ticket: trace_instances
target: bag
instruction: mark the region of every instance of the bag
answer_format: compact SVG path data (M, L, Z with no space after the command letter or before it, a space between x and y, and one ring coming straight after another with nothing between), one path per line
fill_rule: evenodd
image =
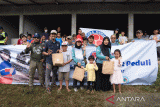
M105 74L113 74L114 70L114 61L103 61L102 73Z
M73 72L73 77L71 78L78 80L78 81L82 81L84 77L84 74L85 70L81 68L77 67L76 66L74 73Z
M63 54L61 53L54 53L56 54L52 54L52 58L53 66L62 66L64 62L63 59Z

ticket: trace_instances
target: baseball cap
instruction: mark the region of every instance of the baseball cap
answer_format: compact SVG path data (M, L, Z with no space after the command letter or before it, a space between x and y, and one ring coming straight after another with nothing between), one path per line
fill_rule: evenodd
M69 36L66 38L71 39L72 39L72 36Z
M57 31L55 30L51 30L51 32L49 33L54 34L52 33L57 34Z
M25 34L23 34L22 37L26 37L27 39L27 35Z
M40 38L40 35L37 33L36 32L33 38Z
M64 41L66 42L62 42L62 46L67 46L68 44L68 42Z
M92 37L94 38L94 35L90 35L89 38Z
M142 30L137 30L136 33L143 33Z
M76 43L78 41L82 42L83 41L79 38L77 38Z

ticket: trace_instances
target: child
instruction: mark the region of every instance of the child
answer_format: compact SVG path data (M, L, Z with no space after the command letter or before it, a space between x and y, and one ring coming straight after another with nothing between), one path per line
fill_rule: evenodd
M90 87L90 83L92 83L91 91L93 91L90 93L94 93L94 89L95 79L96 78L95 73L95 69L97 72L98 68L96 64L97 63L93 63L95 59L94 60L94 56L90 55L92 56L89 56L88 61L89 59L89 62L86 66L86 68L82 67L82 68L86 70L84 71L87 71L87 85L88 83L87 87L87 91L89 94L90 89L89 91Z
M121 93L121 83L123 83L123 77L121 71L122 62L120 56L121 58L121 53L119 49L116 49L114 52L115 56L116 57L110 60L113 61L114 61L114 73L111 75L110 80L113 85L114 93L116 92L115 88L115 84L118 84L119 89L119 93Z
M124 31L121 31L121 35L123 35L119 37L119 41L121 45L126 44L128 40L126 36L125 35L124 37L125 33Z
M88 40L89 39L85 38L83 40L83 46L87 46L88 42Z
M20 39L18 39L17 44L17 45L21 45L23 43L22 38L23 34L20 34Z
M27 38L27 42L31 43L32 39L32 35L30 34L28 34Z
M58 77L60 84L60 88L58 90L59 92L62 88L63 77L65 77L66 87L66 88L68 92L72 91L68 88L69 82L69 78L70 64L69 64L72 60L72 55L71 51L67 51L67 47L68 43L67 42L63 42L62 44L62 48L63 52L62 51L63 55L64 63L62 67L59 67L58 72Z
M61 47L62 42L61 33L57 33L57 35L56 42L57 40L60 44Z
M76 45L75 44L76 38L76 34L73 34L72 37L73 37L72 44Z
M79 38L76 40L75 47L72 48L72 57L75 63L75 66L82 67L80 66L85 66L84 58L86 55L86 48L82 48L82 40ZM77 88L77 81L79 80L73 79L73 83L74 91L77 92L78 91ZM80 89L83 90L84 88L83 89L84 81L83 79L81 83L80 81Z
M26 45L30 43L28 42L27 41L27 35L24 34L22 37L22 42L24 42L20 45Z

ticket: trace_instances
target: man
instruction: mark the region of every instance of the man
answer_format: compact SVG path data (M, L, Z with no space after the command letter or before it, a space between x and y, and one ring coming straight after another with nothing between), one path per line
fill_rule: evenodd
M111 35L111 46L118 46L119 44L116 40L116 36L115 35Z
M133 42L141 40L146 40L142 38L143 33L142 30L138 30L137 32L136 30L136 37L138 38L135 38L131 41Z
M42 37L44 35L46 38L46 40L49 40L49 35L47 27L44 28L44 33L42 33Z
M8 34L5 32L4 31L3 27L0 26L0 45L6 45L6 44L8 40Z
M43 49L42 43L41 45L40 42L40 35L37 33L35 33L34 38L34 43L30 44L30 43L27 44L27 48L25 49L25 53L29 53L30 50L31 52L31 56L30 60L31 59L30 63L29 76L29 88L32 89L33 87L33 82L34 78L35 70L38 69L40 84L41 82L41 86L44 86L44 78L43 74L44 76L43 63L42 65L43 61L42 55Z
M88 38L88 46L95 46L95 44L93 44L94 40L94 35L90 35Z
M72 41L72 36L68 36L67 38L68 44L68 46L73 46Z
M55 78L57 73L58 67L54 66L53 65L52 58L52 54L53 54L60 50L60 43L54 39L56 39L57 32L56 30L52 30L50 34L50 39L52 39L47 42L46 43L45 45L43 54L46 56L46 72L45 83L47 91L50 95L50 92L51 94L49 85L50 79L50 74L52 70L54 75L54 77L52 82L54 83L52 84L56 84Z

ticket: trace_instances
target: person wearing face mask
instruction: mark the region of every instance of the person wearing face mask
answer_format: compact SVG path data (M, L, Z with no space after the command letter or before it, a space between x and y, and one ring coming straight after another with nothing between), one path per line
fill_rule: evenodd
M102 71L103 61L108 61L113 58L115 57L111 55L111 45L109 37L104 37L103 41L101 45L97 47L96 52L97 59L96 62L98 67L98 71L96 73L96 79L95 86L95 90L98 91L102 90L103 91L107 91L111 89L111 84L109 80L110 76L111 75L103 74Z
M49 35L47 27L44 28L44 33L42 33L42 37L44 35L46 38L46 40L49 40Z

